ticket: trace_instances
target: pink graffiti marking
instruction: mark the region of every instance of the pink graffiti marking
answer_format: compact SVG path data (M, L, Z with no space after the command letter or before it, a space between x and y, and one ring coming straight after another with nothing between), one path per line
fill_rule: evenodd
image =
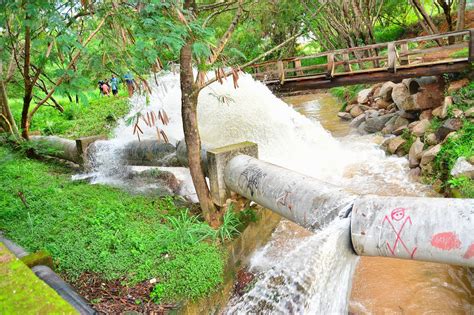
M474 258L474 243L472 243L467 250L463 257L463 258L468 259L472 258L473 256Z
M390 219L388 215L386 215L382 222L383 225L386 220L389 223L392 229L396 236L396 239L392 246L387 240L386 243L387 247L393 256L397 256L394 254L398 244L400 243L401 245L410 256L413 260L417 247L415 247L410 251L407 246L403 240L401 236L404 228L407 222L408 222L412 225L411 217L409 216L405 217L405 213L406 209L404 208L397 208L391 211ZM399 229L397 230L394 224L403 220L405 218Z
M452 232L443 232L432 236L431 243L432 246L438 248L442 250L447 250L447 251L460 248L461 246L461 242L458 237L456 233Z
M276 203L286 207L291 211L292 211L293 206L291 202L291 192L287 191L285 191L285 193L280 196L276 201L278 202Z

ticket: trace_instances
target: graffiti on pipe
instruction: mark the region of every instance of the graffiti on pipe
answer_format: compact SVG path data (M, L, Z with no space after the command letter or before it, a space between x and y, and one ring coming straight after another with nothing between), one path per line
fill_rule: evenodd
M246 183L247 190L248 188L253 198L254 194L260 185L262 179L266 177L267 174L263 172L264 171L257 166L253 165L250 165L241 173L239 178L243 178L245 179L244 183Z
M467 250L463 257L463 258L468 259L473 258L474 256L474 243L472 243Z
M391 227L394 233L395 240L391 246L390 242L386 239L386 245L392 255L396 257L397 246L401 246L403 250L407 252L412 260L418 247L414 247L413 249L409 249L405 242L402 238L402 233L408 221L412 226L412 221L410 216L405 214L406 210L405 208L396 208L391 211L390 217L386 214L381 224L384 225L386 221Z
M432 236L431 243L432 246L442 250L446 250L447 251L460 248L461 246L461 242L455 232L441 232L443 233L438 233Z
M277 199L277 205L281 205L288 208L292 213L293 207L293 205L291 199L292 192L291 191L285 190L285 192L280 195Z

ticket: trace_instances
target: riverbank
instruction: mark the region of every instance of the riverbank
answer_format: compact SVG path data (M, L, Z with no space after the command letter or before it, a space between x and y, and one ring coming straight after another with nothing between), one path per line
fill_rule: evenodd
M472 101L474 94L474 82L466 78L459 78L446 84L442 78L426 78L418 81L411 79L398 84L390 82L375 85L359 91L351 98L347 98L347 103L337 115L343 120L350 121L350 126L357 129L359 134L377 133L382 134L385 139L382 144L387 153L408 157L410 169L410 174L421 182L431 184L436 191L450 197L474 198L474 130L474 105Z

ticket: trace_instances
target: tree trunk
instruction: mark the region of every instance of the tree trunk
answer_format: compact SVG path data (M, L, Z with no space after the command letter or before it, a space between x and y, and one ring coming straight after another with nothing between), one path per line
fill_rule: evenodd
M456 31L458 31L463 30L465 26L465 14L466 0L459 0L458 9L457 7L457 12ZM462 36L458 36L456 39L456 41L462 41Z
M424 8L423 4L418 0L410 0L410 2L415 10L419 12L428 26L431 33L431 34L435 34L440 32L439 31L429 15Z
M213 227L219 227L219 219L217 215L217 210L211 198L210 193L201 164L201 142L198 127L197 111L198 93L197 88L194 83L192 64L192 39L190 38L186 44L181 48L180 55L180 72L182 115L183 126L188 157L188 162L192 179L202 211L205 220Z
M17 126L9 107L7 94L5 85L3 79L0 82L0 104L1 112L2 116L0 120L0 126L7 132L11 133L15 138L19 140L20 138Z

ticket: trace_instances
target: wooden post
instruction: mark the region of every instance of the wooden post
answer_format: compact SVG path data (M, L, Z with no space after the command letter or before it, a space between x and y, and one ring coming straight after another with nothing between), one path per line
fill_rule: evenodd
M329 53L327 56L327 68L326 75L328 78L332 78L334 74L334 55L333 53Z
M470 62L474 62L474 29L470 29L469 32L469 54L468 61Z
M282 61L280 60L278 61L277 62L277 69L279 77L280 83L283 84L285 79L284 66Z
M400 57L400 65L408 65L409 63L409 56L407 55L405 55ZM408 53L408 45L405 41L405 43L401 43L401 54L405 54Z
M350 58L349 57L349 53L345 52L347 53L343 53L344 70L346 72L352 72L352 68L349 62Z
M388 71L394 73L396 72L396 70L397 54L395 45L392 41L391 43L388 43L388 65L387 63Z
M299 59L297 59L294 61L296 73L297 76L302 76L304 75L303 71L299 70L301 67L301 60Z

